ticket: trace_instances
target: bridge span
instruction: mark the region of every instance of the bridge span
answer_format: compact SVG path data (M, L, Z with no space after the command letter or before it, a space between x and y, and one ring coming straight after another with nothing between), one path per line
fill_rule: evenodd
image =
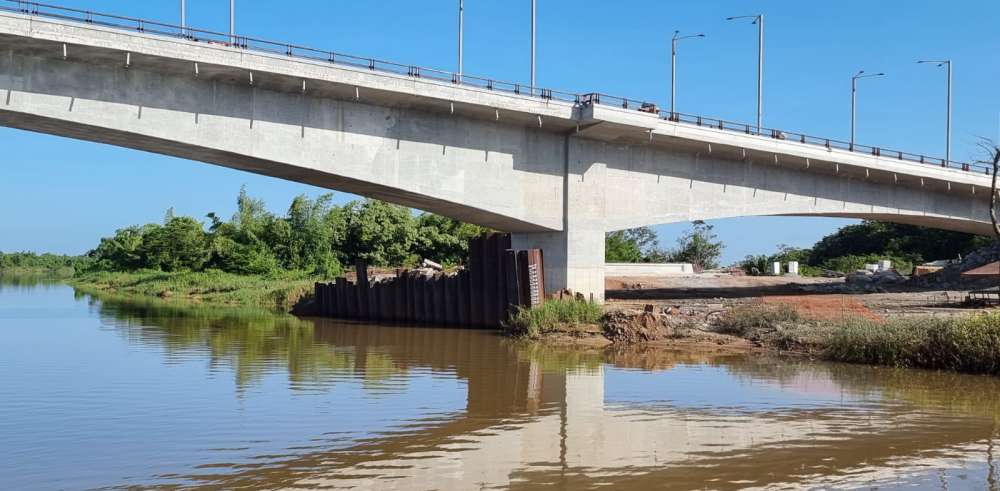
M868 218L984 234L989 232L990 169L899 152L656 110L654 106L599 94L572 94L254 39L23 2L0 0L0 125L176 156L385 200L514 233L514 248L544 248L548 288L567 288L604 298L604 232L643 225L753 215L784 215Z

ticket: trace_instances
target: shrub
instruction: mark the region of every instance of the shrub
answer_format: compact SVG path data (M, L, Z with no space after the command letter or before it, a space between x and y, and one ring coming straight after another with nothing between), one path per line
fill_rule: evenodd
M715 324L716 330L723 333L750 338L757 337L761 331L777 329L782 323L796 323L801 321L801 316L792 306L785 304L774 304L754 303L733 308L720 317Z
M832 333L826 349L826 356L834 360L853 363L865 363L899 367L916 366L916 359L921 350L921 344L926 340L928 331L932 320L898 320L891 323L879 323L866 319L853 319L837 327Z
M914 367L951 370L964 372L1000 375L1000 313L984 313L961 318L941 319L910 319L896 320L881 324L870 321L856 321L842 325L833 332L826 351L827 358L847 362L877 364L898 367Z
M565 327L599 323L603 315L603 310L600 305L584 301L574 300L548 300L538 307L532 308L525 308L519 307L505 326L508 332L516 336L533 337Z
M740 268L748 275L753 276L760 276L768 274L771 262L769 257L765 255L747 255L744 260L739 263Z

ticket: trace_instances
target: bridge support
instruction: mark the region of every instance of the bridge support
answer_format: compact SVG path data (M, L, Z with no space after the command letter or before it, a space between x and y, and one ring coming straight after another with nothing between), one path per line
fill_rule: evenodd
M584 140L571 136L566 137L564 196L564 230L560 232L528 233L512 233L512 242L515 249L540 248L544 255L546 293L551 293L567 288L600 302L604 301L604 271L605 259L606 203L607 173L605 164L596 162L595 154Z
M514 249L537 248L542 249L544 256L546 293L550 294L566 288L584 294L588 299L592 293L595 301L603 302L604 294L604 231L589 231L573 230L568 232L512 234L512 241Z

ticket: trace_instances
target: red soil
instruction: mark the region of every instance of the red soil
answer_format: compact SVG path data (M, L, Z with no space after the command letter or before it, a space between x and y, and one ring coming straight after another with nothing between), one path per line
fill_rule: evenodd
M805 318L815 320L839 321L845 319L862 317L875 321L879 321L883 319L866 307L856 299L846 295L824 295L772 296L762 298L762 302L773 304L777 303L790 305L794 308Z

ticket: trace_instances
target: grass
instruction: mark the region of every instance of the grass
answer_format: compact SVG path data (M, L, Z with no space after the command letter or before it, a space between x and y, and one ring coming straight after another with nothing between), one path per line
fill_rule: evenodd
M894 320L883 323L858 320L839 326L832 334L825 352L827 359L846 362L875 364L899 367L927 368L996 375L1000 375L1000 313L982 313L969 316L944 319L916 319Z
M166 300L238 306L287 311L299 301L312 293L315 279L295 272L264 276L246 276L211 270L202 272L171 272L149 271L127 272L97 272L78 275L69 282L83 292L112 293L117 295L152 297Z
M598 304L576 300L548 300L538 307L532 308L519 308L511 318L506 327L509 334L519 337L536 337L542 334L559 330L566 330L589 324L599 324L604 314L602 306Z
M39 277L51 279L61 279L70 278L74 275L75 269L71 266L61 266L57 267L39 266L16 266L14 267L8 267L0 270L0 275L14 277Z
M828 322L805 320L789 305L756 303L733 308L714 322L715 331L745 338L762 345L781 349L807 352L825 360L906 368L924 368L983 374L1000 375L1000 312L976 314L964 317L895 319L880 321L863 318L850 319L840 322Z
M719 332L747 338L763 334L762 331L776 330L784 323L797 323L801 321L799 313L791 306L784 304L773 304L753 303L736 307L728 311L716 321L716 327Z

